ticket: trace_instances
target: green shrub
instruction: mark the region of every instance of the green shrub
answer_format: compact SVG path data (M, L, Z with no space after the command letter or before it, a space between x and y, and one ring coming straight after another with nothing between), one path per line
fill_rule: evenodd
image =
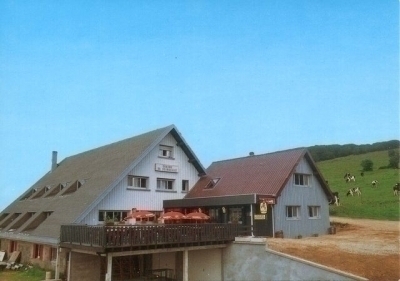
M370 159L366 159L361 162L361 166L363 171L372 171L373 169L373 163Z

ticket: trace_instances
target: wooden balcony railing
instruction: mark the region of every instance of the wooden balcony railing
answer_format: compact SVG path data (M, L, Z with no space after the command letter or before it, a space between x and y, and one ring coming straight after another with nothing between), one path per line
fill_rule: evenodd
M62 225L61 228L60 242L63 247L78 248L91 248L92 250L104 252L112 250L122 250L122 248L149 248L178 247L190 245L199 245L224 243L235 240L235 237L246 234L246 230L243 226L236 224L227 224L204 223L200 224L166 224L144 225L91 226L87 225Z

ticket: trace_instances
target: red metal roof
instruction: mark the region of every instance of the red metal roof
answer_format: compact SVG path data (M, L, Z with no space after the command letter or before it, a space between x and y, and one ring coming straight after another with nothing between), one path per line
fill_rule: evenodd
M280 192L286 184L289 178L302 157L306 156L306 158L315 172L319 174L319 178L326 192L329 194L329 189L324 182L310 155L305 148L288 150L259 155L248 156L246 157L214 162L210 166L206 171L206 176L202 177L184 198L194 198L251 194L260 194L274 196L278 196ZM211 180L219 178L219 181L215 184L213 188L205 188Z

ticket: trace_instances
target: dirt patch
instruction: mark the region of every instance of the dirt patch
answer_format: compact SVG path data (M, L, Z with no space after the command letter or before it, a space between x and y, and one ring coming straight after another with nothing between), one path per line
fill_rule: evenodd
M389 280L400 281L400 249L399 222L341 218L335 217L331 217L331 222L336 228L336 234L330 235L324 235L317 237L310 237L299 239L283 239L275 238L267 239L268 248L292 255L341 270L373 280L382 281Z

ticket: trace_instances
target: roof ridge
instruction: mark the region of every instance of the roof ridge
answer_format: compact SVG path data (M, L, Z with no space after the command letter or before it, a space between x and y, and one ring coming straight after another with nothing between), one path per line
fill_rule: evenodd
M215 163L225 162L232 161L249 158L253 158L276 154L281 153L283 153L297 150L301 150L303 151L308 149L305 147L297 147L299 148L294 148L283 150L272 152L271 152L260 154L249 155L240 157L232 158L223 160L213 161L210 166Z
M161 132L165 130L169 130L168 131L176 127L173 124L168 126L156 129L142 133L138 135L136 135L120 140L112 142L107 144L101 145L97 147L87 150L80 152L66 157L61 161L63 161L72 157L80 156L80 155L88 153L101 149L119 144L133 139L142 137L156 132L156 131L160 131Z

